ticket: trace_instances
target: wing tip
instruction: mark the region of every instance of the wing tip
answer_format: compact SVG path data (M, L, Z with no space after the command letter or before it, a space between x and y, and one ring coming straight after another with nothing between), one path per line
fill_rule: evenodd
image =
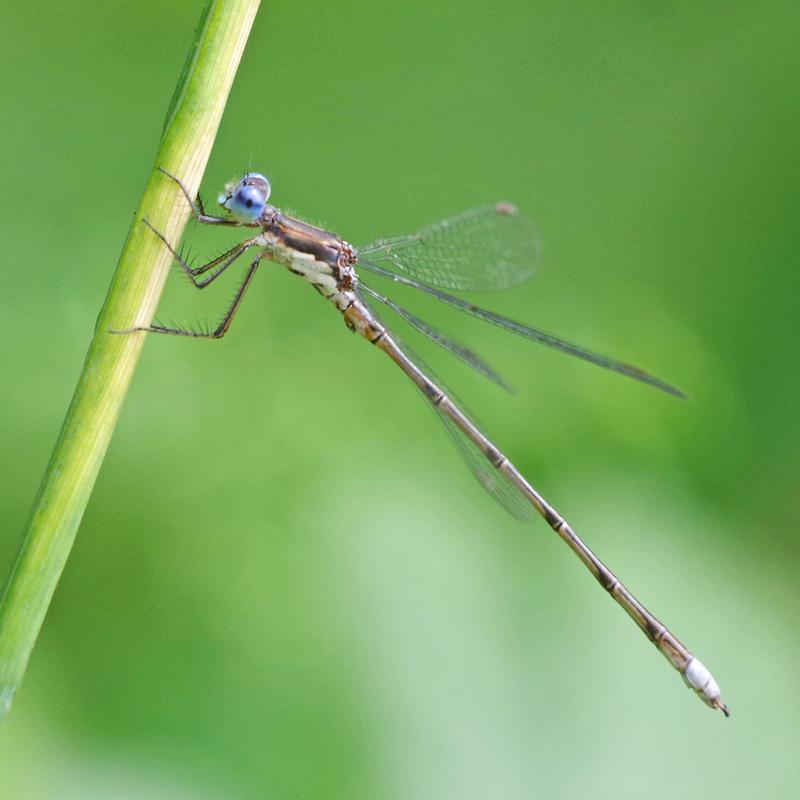
M651 385L672 396L682 400L689 400L688 395L680 389L672 385L650 375L644 372L644 376L640 379L644 380Z
M683 400L688 399L688 395L680 389L670 384L631 364L622 364L623 368L619 371L628 376L650 385L666 393Z

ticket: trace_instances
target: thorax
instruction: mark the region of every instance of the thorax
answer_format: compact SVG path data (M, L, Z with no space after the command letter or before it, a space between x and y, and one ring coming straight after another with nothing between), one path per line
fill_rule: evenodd
M356 259L356 251L351 245L333 233L282 213L269 206L263 217L264 230L259 238L268 258L283 265L292 272L304 278L325 296L331 298L336 293L349 291L355 286L357 278L354 266Z

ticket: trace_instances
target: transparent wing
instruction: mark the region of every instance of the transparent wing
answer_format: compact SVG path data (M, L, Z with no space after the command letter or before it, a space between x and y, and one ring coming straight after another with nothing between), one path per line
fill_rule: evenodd
M525 497L504 474L493 468L481 451L452 420L431 403L427 403L439 419L466 465L484 489L513 517L522 521L530 520L536 512ZM454 394L444 385L418 356L387 327L391 337L404 354L456 402L464 413L471 417L461 402L456 400ZM375 317L380 320L379 316L372 305L360 294L360 299Z
M566 341L546 332L520 323L480 307L408 277L400 275L368 261L361 261L361 265L368 271L396 282L416 288L457 309L523 337L564 353L584 360L608 370L613 371L650 385L675 397L686 398L685 394L677 388L635 366L612 359Z
M362 281L359 284L359 291L384 304L401 317L413 327L425 336L455 356L464 363L508 391L511 391L510 387L494 369L470 349L456 342L443 333L390 299L376 292Z
M538 253L538 240L533 226L511 203L500 203L467 211L427 227L412 235L378 240L358 250L358 257L381 263L389 270L409 276L429 285L464 291L481 291L510 288L526 280L533 273Z
M451 419L436 409L436 413L465 463L482 487L513 517L521 521L527 521L535 515L534 509L525 497L504 474L491 466L482 452Z

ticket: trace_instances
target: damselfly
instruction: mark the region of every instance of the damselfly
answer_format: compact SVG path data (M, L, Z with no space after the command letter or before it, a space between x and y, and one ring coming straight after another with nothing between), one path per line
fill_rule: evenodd
M514 516L526 520L535 510L568 545L616 602L621 606L706 704L729 715L718 685L707 668L639 602L480 429L377 316L372 302L386 305L410 325L491 380L504 384L496 372L475 354L366 284L357 269L418 289L455 308L524 337L643 382L675 396L684 396L678 389L637 368L597 354L464 301L445 290L475 291L508 288L530 277L538 246L534 229L512 204L501 203L462 213L408 236L379 240L358 249L331 232L289 216L268 203L271 189L268 179L259 173L247 173L240 181L229 183L218 200L225 216L209 216L198 196L196 204L180 179L161 171L180 188L199 223L250 228L258 232L207 263L193 268L149 222L143 221L160 237L197 289L210 285L246 252L256 252L222 322L212 331L189 330L158 325L131 328L124 332L142 331L200 338L221 338L226 334L261 261L268 258L305 279L340 311L347 326L389 356L429 400L481 484Z

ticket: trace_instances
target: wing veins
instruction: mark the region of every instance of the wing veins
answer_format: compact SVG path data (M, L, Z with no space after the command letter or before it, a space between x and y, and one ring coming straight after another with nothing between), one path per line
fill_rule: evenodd
M436 223L410 235L380 239L359 249L359 254L373 261L381 261L390 269L435 286L456 290L479 291L510 288L527 279L533 272L538 250L538 240L533 226L509 203L498 203L494 205L474 209Z

